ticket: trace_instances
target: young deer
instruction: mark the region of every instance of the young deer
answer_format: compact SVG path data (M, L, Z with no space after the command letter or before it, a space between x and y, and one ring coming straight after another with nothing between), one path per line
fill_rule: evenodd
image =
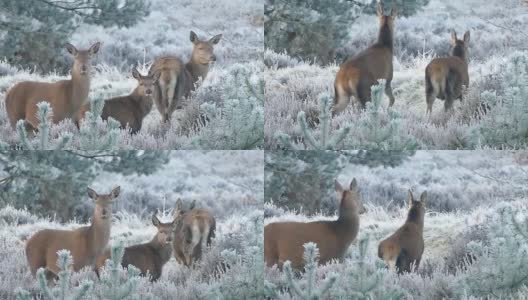
M451 32L452 43L451 56L446 58L438 58L431 61L426 68L425 74L426 90L427 113L431 114L434 101L438 98L445 100L444 104L444 108L446 112L452 108L454 99L458 99L462 100L462 86L469 87L468 62L468 47L470 39L470 32L466 31L462 40L457 39L456 31Z
M132 72L133 77L138 81L138 86L134 89L130 95L112 98L105 101L101 117L104 121L111 117L119 122L122 129L126 128L128 124L132 134L134 134L141 130L143 120L151 111L153 103L152 98L155 85L159 78L160 74L156 73L146 76L141 75L135 67ZM90 110L90 104L88 103L81 109L79 119L83 119L86 112Z
M99 51L100 43L98 42L91 46L88 50L78 50L71 44L65 45L68 52L74 56L74 62L71 74L71 79L51 83L27 81L21 82L12 87L7 93L5 99L6 110L11 125L14 129L18 120L25 120L26 127L36 129L39 124L37 117L37 104L42 101L49 102L54 114L52 118L53 123L57 123L67 118L71 118L77 121L78 112L87 101L90 88L90 82L91 60L95 54Z
M175 222L165 223L160 222L155 213L152 217L152 224L158 229L157 233L151 241L147 243L130 246L125 248L122 260L121 265L126 268L130 265L137 267L141 271L140 275L143 276L150 274L150 281L153 282L157 280L161 277L163 267L170 259L172 252L172 247L171 245ZM109 248L104 253L104 254L98 257L96 264L97 270L96 272L98 276L101 269L104 265L106 260L112 256Z
M419 201L414 200L412 192L409 189L409 210L406 223L393 234L381 242L378 249L378 256L383 259L391 270L396 271L400 274L404 272L411 272L413 265L416 270L419 265L424 249L423 231L425 211L425 204L427 195L426 191L422 193Z
M155 97L156 105L162 117L163 122L169 121L172 114L181 104L182 99L190 96L191 91L194 91L195 85L200 79L204 80L208 73L210 64L216 61L216 57L214 54L214 45L218 44L222 36L221 34L217 35L206 41L200 40L196 34L191 30L190 39L194 45L190 61L185 64L178 58L173 56L167 56L156 59L150 69L149 75L160 72L161 76L155 91Z
M365 210L361 202L356 180L352 179L349 190L344 190L336 179L335 186L339 203L339 216L337 220L333 221L318 221L305 223L297 222L284 222L270 223L264 227L264 254L266 265L270 267L276 264L281 270L285 261L290 260L293 268L297 270L302 271L304 267L303 255L304 251L303 245L308 242L312 242L316 243L319 249L320 255L319 263L324 264L333 259L341 259L350 245L356 237L359 230L359 214L363 213Z
M377 84L379 79L385 79L385 94L389 97L390 101L389 106L393 106L395 99L392 92L391 82L393 77L393 47L394 21L397 13L393 7L390 16L385 16L381 1L377 8L377 14L379 19L380 27L377 42L365 50L353 57L348 59L341 65L339 70L336 75L335 86L335 100L333 109L334 113L340 113L346 108L352 95L360 103L362 108L365 108L366 104L371 99L371 86Z
M211 213L205 209L194 208L194 201L189 210L185 211L182 207L183 206L182 202L179 198L176 203L175 218L176 228L174 232L173 246L175 259L180 263L187 266L191 266L193 262L201 259L202 253L211 242L215 235L216 223L215 219Z
M95 208L90 226L81 227L75 230L60 230L44 229L34 234L28 241L26 245L26 254L31 273L35 275L38 269L42 267L47 269L49 279L57 276L59 269L56 263L58 257L56 252L63 249L69 250L73 258L73 270L77 271L86 266L90 265L95 267L96 258L103 252L109 240L111 227L112 205L113 200L118 197L120 191L120 187L116 187L108 195L100 195L90 188L88 188L88 196L95 201Z

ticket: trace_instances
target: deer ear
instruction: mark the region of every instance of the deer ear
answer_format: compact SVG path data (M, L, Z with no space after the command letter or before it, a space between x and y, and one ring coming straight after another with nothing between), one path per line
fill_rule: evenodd
M356 178L353 178L353 179L350 184L350 190L353 191L357 190L357 183Z
M160 225L160 222L156 215L157 214L153 214L152 219L152 224L157 227Z
M180 215L181 211L182 211L182 205L183 207L182 201L179 197L176 202L176 204L174 214L176 216Z
M411 190L409 188L408 193L408 203L409 207L411 207L414 200L414 198Z
M427 197L427 191L426 191L422 192L422 193L420 197L420 202L425 205Z
M335 181L335 188L336 192L341 193L343 192L343 189L340 183L336 180Z
M466 31L463 38L464 39L464 43L467 44L469 43L470 39L470 31Z
M391 10L390 16L394 19L394 17L395 19L397 15L397 11L396 8L393 7Z
M92 189L89 187L88 186L87 191L89 198L96 200L94 199L96 199L98 195L97 192L96 192Z
M67 51L74 56L76 56L78 52L76 48L76 47L69 43L67 43L65 47L66 47Z
M141 78L141 76L139 72L135 66L132 71L132 74L133 78L137 79L135 80L140 80Z
M158 71L156 72L152 75L153 80L156 82L158 82L161 75L161 72Z
M91 46L89 50L89 51L91 55L95 54L99 51L101 43L99 42L97 42Z
M455 45L457 40L457 36L456 31L453 30L451 33L451 40L453 45Z
M190 40L193 44L194 43L198 42L198 38L197 34L193 31L191 31L190 34Z
M189 210L195 209L194 208L196 204L196 200L193 200L189 207Z
M115 187L113 190L112 189L110 196L111 194L111 197L115 199L116 198L119 196L120 192L120 186Z
M384 16L384 11L382 2L380 2L382 1L378 2L377 9L377 13L378 17Z
M218 44L222 36L222 34L219 34L215 36L210 39L209 42L210 43L215 45Z

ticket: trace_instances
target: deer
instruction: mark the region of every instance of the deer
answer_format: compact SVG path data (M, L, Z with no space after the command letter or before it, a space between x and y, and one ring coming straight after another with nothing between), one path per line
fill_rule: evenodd
M420 201L415 201L412 193L409 189L409 197L408 201L409 209L406 221L396 232L379 243L378 252L378 257L382 259L387 265L390 270L398 272L398 274L409 273L418 268L424 251L424 243L423 236L424 220L426 205L427 192L425 190L420 197Z
M143 120L151 111L153 104L152 98L156 83L159 79L160 73L156 73L147 76L141 75L137 68L133 68L132 75L138 82L138 86L132 91L132 93L126 96L117 97L105 100L101 117L104 121L111 117L119 122L122 129L126 129L128 124L131 135L141 131ZM90 104L88 103L81 109L79 118L80 120L84 119L86 112L90 110Z
M264 255L267 267L271 267L275 265L282 270L283 264L289 260L293 269L301 272L304 268L303 256L304 250L303 245L309 242L315 243L319 249L320 255L319 264L325 264L332 260L341 260L352 242L354 241L357 236L360 225L360 215L366 211L361 201L356 179L354 178L351 182L348 190L345 190L337 180L335 182L335 188L337 195L339 210L338 220L330 221L298 222L278 222L267 224L264 228Z
M86 266L91 266L95 267L96 259L104 250L108 243L111 231L112 202L120 195L120 186L113 189L109 194L100 195L91 188L87 189L88 196L96 203L90 225L73 230L63 230L45 229L37 232L28 240L25 249L28 262L32 275L35 276L38 268L45 268L47 272L46 276L49 280L57 277L60 270L56 263L58 258L57 251L64 249L69 250L73 260L73 270L77 271Z
M345 110L352 96L360 103L362 109L366 108L366 103L371 100L371 87L378 83L378 79L385 79L385 94L389 97L390 101L389 106L392 107L395 101L392 90L391 84L393 77L393 49L394 21L396 17L396 10L392 8L389 16L384 15L383 5L379 2L377 8L377 14L379 21L379 31L377 41L367 49L348 59L341 65L337 73L334 86L335 92L333 115L337 114Z
M162 223L154 213L151 220L153 225L157 228L157 233L150 242L131 246L125 248L121 263L121 264L125 269L130 265L137 267L140 271L140 275L143 276L150 274L150 281L153 282L157 281L161 277L163 266L170 260L172 253L172 239L175 226L175 222L173 221L169 223ZM102 255L97 258L96 267L96 273L98 277L101 270L105 263L105 261L111 257L111 252L108 248Z
M215 236L216 224L216 220L210 211L206 209L194 208L195 202L193 202L188 210L184 210L182 201L179 198L176 203L176 207L174 215L175 227L173 242L174 257L176 258L177 262L188 267L192 266L193 262L200 260L206 247L211 245L212 240Z
M53 110L52 119L53 124L68 118L72 119L77 122L78 112L83 105L87 103L90 87L91 78L90 76L92 59L99 50L101 45L99 41L86 50L79 50L71 44L66 44L66 49L74 58L74 62L71 74L71 79L58 81L53 83L45 82L25 81L15 84L7 93L5 99L6 109L11 126L15 129L16 123L20 120L25 120L25 128L36 130L39 124L37 116L37 104L43 101L48 102Z
M180 58L173 56L165 56L156 58L150 69L149 75L159 72L162 74L155 90L155 98L156 105L162 117L162 122L168 122L173 112L180 106L183 98L188 98L195 89L198 82L205 79L208 74L211 63L216 62L216 56L214 53L214 46L220 42L222 34L218 34L207 40L201 40L194 31L190 31L190 40L193 44L192 54L190 59L185 65Z
M431 115L434 102L436 98L444 100L444 108L445 112L451 110L455 99L463 100L463 86L469 87L468 60L468 49L470 38L470 32L466 31L463 37L463 40L459 40L455 31L451 31L451 39L452 45L449 57L433 59L427 66L425 72L425 88L427 108L427 114Z

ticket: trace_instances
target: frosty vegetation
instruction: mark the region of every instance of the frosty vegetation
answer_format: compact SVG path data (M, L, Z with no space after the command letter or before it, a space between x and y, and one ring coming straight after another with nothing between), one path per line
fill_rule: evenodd
M351 131L332 149L478 149L482 148L503 149L522 149L528 144L528 106L525 100L528 96L526 85L528 70L527 36L523 32L523 26L527 21L527 6L516 0L496 1L446 1L432 0L406 17L399 15L395 21L394 77L392 85L396 100L393 108L387 110L388 98L382 93L373 94L373 102L362 112L349 105L345 112L326 122L318 100L326 95L334 96L334 83L336 72L345 57L353 55L366 48L375 41L379 23L375 16L368 14L361 15L340 28L348 33L342 46L335 48L337 60L328 64L312 63L312 59L284 52L276 52L269 47L264 53L266 90L265 117L265 146L271 149L287 149L291 146L284 143L285 137L301 149L318 149L311 144L312 135L315 131L315 140L336 140L345 127ZM447 56L450 45L450 30L456 30L460 35L467 30L471 30L471 40L469 46L469 67L470 85L465 94L464 101L455 101L455 111L447 115L443 112L443 100L436 99L431 118L426 117L425 84L424 80L425 68L433 58ZM308 126L305 130L300 114L305 114ZM321 136L323 132L328 132L329 136Z
M104 22L100 24L90 19L76 25L69 39L59 42L63 44L70 42L81 49L96 41L101 41L103 45L96 58L89 97L93 102L129 94L138 84L131 76L132 67L137 64L141 74L146 74L154 58L164 55L176 55L186 62L191 55L192 45L188 34L192 30L203 38L222 33L224 37L214 50L218 60L211 68L206 79L180 110L175 111L175 117L170 124L162 124L160 115L154 106L144 120L142 130L133 136L126 130L116 129L114 123L97 120L87 123L84 130L79 131L69 119L55 125L48 124L49 149L58 148L92 150L101 148L100 144L95 147L89 142L95 132L107 141L105 149L254 149L263 147L263 133L264 113L263 108L264 86L262 75L263 15L262 2L257 0L247 1L224 0L220 1L152 0L148 7L150 11L133 22L127 22L126 27L110 26ZM12 129L8 122L3 99L8 89L18 82L26 80L51 82L69 78L66 72L71 66L71 58L62 46L55 50L55 55L62 59L53 62L58 68L29 68L5 58L0 58L0 139L5 147L28 149L40 149L42 144L29 134Z
M302 276L289 276L287 269L282 272L275 268L266 268L265 275L266 294L273 299L511 299L523 299L528 297L528 272L525 252L528 246L528 209L526 180L528 172L528 160L525 152L419 152L393 167L374 166L370 167L363 163L344 164L338 173L338 181L348 183L353 176L357 178L361 196L368 211L360 216L360 228L358 237L348 250L342 263L337 262L308 269ZM424 230L425 250L418 272L399 276L387 270L383 262L377 256L378 243L392 233L404 223L407 213L404 202L408 188L416 192L428 191L428 196ZM266 197L265 214L265 224L280 221L299 221L334 220L336 212L309 214L301 208L291 210L274 204ZM317 250L305 244L305 259L308 263L317 259ZM333 189L330 197L324 198L322 207L328 207L336 201ZM303 169L303 163L299 161L297 169L289 172L293 177ZM293 186L292 181L283 183L287 188ZM272 163L267 156L266 166Z
M114 204L110 244L114 246L113 252L119 255L120 247L150 241L156 232L150 217L157 210L161 222L171 222L175 201L179 197L187 204L196 199L196 206L209 209L217 219L216 236L210 248L205 251L202 261L192 268L179 265L173 257L164 267L162 277L152 284L147 278L137 276L138 272L132 268L123 269L113 261L108 261L100 281L88 266L78 272L67 272L63 274L67 279L65 286L69 298L81 288L88 290L81 299L179 299L253 299L262 298L264 293L263 278L263 215L262 208L263 162L262 151L232 152L228 151L198 152L179 151L171 154L168 161L147 175L135 174L133 164L119 164L122 172L102 171L95 177L84 178L96 190L107 191L114 185L120 185L122 192ZM73 229L87 224L81 208L77 217L73 216L61 222L52 212L32 213L26 209L5 205L0 210L0 241L10 247L2 247L1 263L4 268L0 277L0 299L15 299L17 294L24 299L42 297L44 290L42 284L30 274L24 251L25 242L32 234L44 228ZM86 212L93 209L93 202L84 194L78 199L86 204ZM63 253L60 262L69 263L68 255Z

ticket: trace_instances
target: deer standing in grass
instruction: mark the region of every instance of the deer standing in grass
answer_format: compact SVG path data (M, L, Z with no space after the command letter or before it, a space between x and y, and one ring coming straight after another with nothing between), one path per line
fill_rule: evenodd
M12 87L7 93L5 99L6 110L11 125L14 129L18 120L26 120L25 125L27 129L36 129L39 124L37 117L37 103L44 101L49 102L53 112L52 119L53 123L57 123L67 118L77 121L78 113L82 106L87 103L90 87L90 81L91 61L94 55L99 51L100 43L98 42L91 46L88 50L77 50L72 44L67 44L66 48L70 54L74 56L74 62L71 74L71 79L52 83L28 81L21 82Z
M411 271L418 268L424 251L423 230L424 226L425 206L427 194L426 192L421 193L420 201L415 201L412 193L409 189L409 210L406 223L393 234L384 240L379 244L378 253L379 258L383 259L391 270L396 271L400 274Z
M380 27L377 42L365 50L355 56L348 59L341 65L339 70L336 75L335 84L335 98L333 110L334 113L340 113L346 108L352 95L360 103L362 108L365 108L367 102L371 100L371 86L376 85L379 79L385 79L385 94L389 97L390 101L389 106L393 105L395 100L392 90L391 83L393 76L393 46L394 22L396 15L394 7L389 16L385 16L381 1L377 8L377 13L379 20Z
M179 57L169 56L161 57L155 60L149 71L149 75L159 72L161 76L155 91L155 99L156 105L162 117L162 121L166 122L170 120L172 114L181 104L182 99L189 97L191 92L195 90L195 85L200 79L204 80L209 72L210 64L216 61L216 57L214 53L214 45L218 44L222 36L221 34L217 35L206 41L200 40L196 34L192 30L190 34L190 39L193 44L193 51L190 59L185 65Z
M159 79L160 73L155 73L152 75L142 76L135 67L132 72L132 76L138 81L138 86L134 89L130 95L112 98L105 101L101 117L104 121L111 117L119 122L122 129L130 128L132 134L134 134L141 130L143 120L150 112L152 108L153 102L152 98L156 83ZM81 109L79 119L84 119L85 113L90 110L90 104L88 103Z
M47 279L56 278L60 270L56 263L58 258L57 251L64 249L69 250L73 259L73 270L77 271L86 266L91 266L95 267L96 258L103 252L109 240L111 228L112 203L118 196L120 192L120 187L115 187L110 194L100 195L92 189L88 187L88 196L95 201L95 208L92 218L91 225L72 230L62 230L44 229L34 234L28 241L26 245L26 254L31 273L35 275L39 268L47 268Z
M130 246L125 248L122 260L121 265L126 268L130 265L137 267L140 271L140 275L143 276L150 274L150 281L153 282L157 280L161 277L163 267L169 260L172 254L172 246L171 244L174 230L175 222L162 223L155 214L152 217L152 223L157 229L157 233L151 241L147 243ZM98 276L101 269L104 265L106 260L112 256L109 248L104 253L104 254L98 257L96 264L97 270L96 272Z
M339 182L335 181L335 186L339 203L339 215L337 220L333 221L318 221L305 223L301 222L283 222L271 223L265 226L264 231L264 254L266 265L270 267L276 264L281 270L285 261L291 261L291 266L297 270L302 271L304 267L303 255L304 251L303 245L309 242L316 243L320 253L319 263L324 264L333 259L341 259L358 234L359 228L359 214L363 213L365 209L362 204L358 190L357 181L353 179L348 190L343 189Z
M210 245L215 235L216 223L214 216L207 209L194 208L194 201L189 210L183 210L183 203L179 198L176 203L175 218L175 224L176 228L174 232L173 244L174 256L179 263L188 266L192 266L193 262L201 259L203 251Z
M426 68L425 75L425 85L427 108L427 113L431 115L433 105L436 98L444 99L444 108L446 112L451 109L455 99L460 99L462 102L462 94L463 90L462 86L469 87L468 62L468 47L470 39L470 32L466 31L462 40L457 39L456 31L451 32L452 43L451 56L446 58L437 58L431 61Z

